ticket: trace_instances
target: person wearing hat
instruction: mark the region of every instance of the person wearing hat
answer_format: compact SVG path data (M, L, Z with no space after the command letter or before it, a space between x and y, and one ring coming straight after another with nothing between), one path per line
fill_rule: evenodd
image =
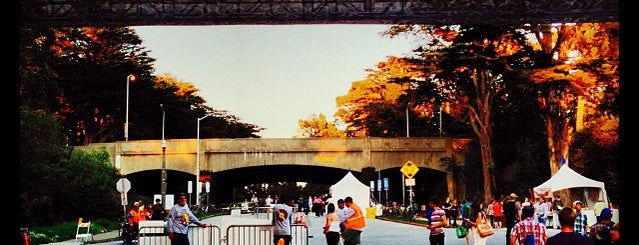
M138 230L138 226L140 219L140 207L142 206L140 202L139 201L135 201L137 202L134 202L127 216L127 222L133 226L133 230L136 231Z
M576 216L575 222L574 225L574 232L580 234L584 236L588 236L587 232L589 228L588 223L587 216L585 213L581 212L583 203L579 200L577 200L573 202L573 209L575 210Z
M136 224L139 223L140 217L139 218L140 213L140 209L141 205L137 200L136 202L134 202L127 216L128 222Z
M602 198L599 198L597 202L595 204L593 210L594 208L594 213L596 218L596 222L599 222L600 220L600 215L602 211L605 207L605 203L604 203Z
M593 241L589 238L578 234L574 232L574 224L576 217L574 210L570 207L563 207L557 216L557 220L561 223L561 231L558 233L548 238L545 245L562 245L566 244L575 245L592 245Z
M594 245L612 244L612 240L611 231L615 223L612 219L613 214L611 209L607 208L602 208L600 215L600 220L596 224L591 227L589 232L590 236L594 243Z
M510 238L511 236L511 232L514 226L519 222L520 218L519 211L516 204L516 201L518 197L515 193L511 193L508 198L508 200L504 203L503 208L504 216L506 227L506 245L510 244L511 240Z

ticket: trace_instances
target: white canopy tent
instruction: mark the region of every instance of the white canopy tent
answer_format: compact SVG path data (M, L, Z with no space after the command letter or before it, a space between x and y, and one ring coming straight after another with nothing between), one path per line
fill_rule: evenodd
M349 196L353 198L353 202L360 206L364 211L370 204L370 200L369 187L360 181L349 171L342 179L330 187L331 201L329 201L337 206L337 199L343 199Z
M593 180L581 175L564 164L560 168L551 178L538 186L533 188L534 195L544 196L547 197L552 196L552 193L561 190L575 188L599 188L598 198L603 200L606 207L610 207L610 206L604 183L599 181ZM587 189L584 194L585 198L581 201L586 203L589 207L594 207L594 203L598 200L589 200ZM613 220L618 221L618 210L613 209ZM588 219L594 221L594 212L591 208L587 211L592 213ZM589 222L590 226L595 223Z
M581 175L570 168L565 164L560 167L560 168L552 177L545 182L538 186L533 188L534 193L542 196L551 196L553 191L554 192L566 189L583 187L598 188L600 189L599 197L605 202L606 206L609 206L609 202L605 188L605 184L602 182L590 179ZM590 201L589 199L584 201Z

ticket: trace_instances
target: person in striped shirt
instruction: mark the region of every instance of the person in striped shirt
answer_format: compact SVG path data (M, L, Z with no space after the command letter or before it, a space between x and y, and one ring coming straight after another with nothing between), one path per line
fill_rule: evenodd
M440 207L440 203L439 199L435 198L431 198L428 203L429 207L432 211L430 214L430 217L428 217L428 223L425 227L430 230L429 241L431 245L444 245L445 238L444 229L447 226L448 222L445 211Z

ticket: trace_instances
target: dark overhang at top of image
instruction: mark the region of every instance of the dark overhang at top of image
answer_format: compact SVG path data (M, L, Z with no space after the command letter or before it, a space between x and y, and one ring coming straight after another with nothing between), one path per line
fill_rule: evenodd
M270 0L84 0L21 0L20 5L20 20L22 25L31 26L61 27L66 26L144 26L175 25L273 25L296 24L479 24L502 25L533 23L618 22L620 11L619 0L462 0Z

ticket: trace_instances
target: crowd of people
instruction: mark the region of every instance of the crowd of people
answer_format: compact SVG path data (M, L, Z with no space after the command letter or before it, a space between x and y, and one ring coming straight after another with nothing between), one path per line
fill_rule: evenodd
M337 207L325 196L314 199L310 197L307 199L303 198L297 201L285 194L279 196L282 203L275 204L272 211L274 234L273 241L275 245L289 245L292 239L291 234L291 226L293 223L294 212L295 208L308 214L311 209L310 204L308 208L306 205L311 203L316 208L312 210L316 217L325 216L325 222L323 228L323 232L328 245L356 245L361 244L361 234L366 225L365 216L361 208L358 204L354 203L353 198L349 196L342 199L337 200ZM314 201L319 199L323 202Z
M520 199L514 192L500 200L492 200L485 205L482 198L477 197L459 202L455 199L448 198L442 203L436 198L430 199L425 217L428 221L427 227L430 232L429 240L431 245L444 245L444 237L443 228L463 226L469 233L464 237L467 245L485 245L487 240L491 236L481 236L478 231L478 224L488 221L493 229L506 227L506 235L505 240L507 245L562 245L566 244L579 245L616 245L621 244L619 236L619 224L612 221L613 212L600 199L594 207L596 221L588 221L587 215L582 211L583 202L579 200L574 201L570 207L564 206L563 202L559 196L548 198L540 197L536 200L527 198ZM560 233L553 236L548 235L548 228L553 229L561 229Z
M594 207L596 222L588 221L588 216L582 211L583 203L577 199L570 207L564 205L562 199L558 196L548 199L542 197L537 199L521 198L514 193L500 199L492 200L486 204L481 197L459 201L455 199L447 198L442 202L436 198L430 198L424 217L429 222L425 225L429 232L429 242L433 245L444 245L445 228L463 226L469 233L464 237L467 245L485 245L488 239L500 239L479 235L478 224L488 222L493 229L506 228L506 245L562 245L566 244L583 245L620 245L619 224L612 221L613 210L598 202ZM273 199L269 196L263 200L272 208L274 245L289 245L291 241L291 226L297 221L295 212L304 212L306 216L311 212L317 217L325 216L323 230L327 245L353 245L361 243L361 234L366 226L365 215L359 205L354 202L351 196L335 201L327 195L296 199L282 193ZM141 201L135 202L128 216L130 223L138 224L141 220L167 220L169 236L174 244L188 244L186 237L188 224L204 225L195 217L186 204L186 194L178 194L178 203L169 211L165 210L159 199L152 205L145 205ZM552 236L548 236L548 229L560 229L560 232ZM261 201L254 196L251 201Z

